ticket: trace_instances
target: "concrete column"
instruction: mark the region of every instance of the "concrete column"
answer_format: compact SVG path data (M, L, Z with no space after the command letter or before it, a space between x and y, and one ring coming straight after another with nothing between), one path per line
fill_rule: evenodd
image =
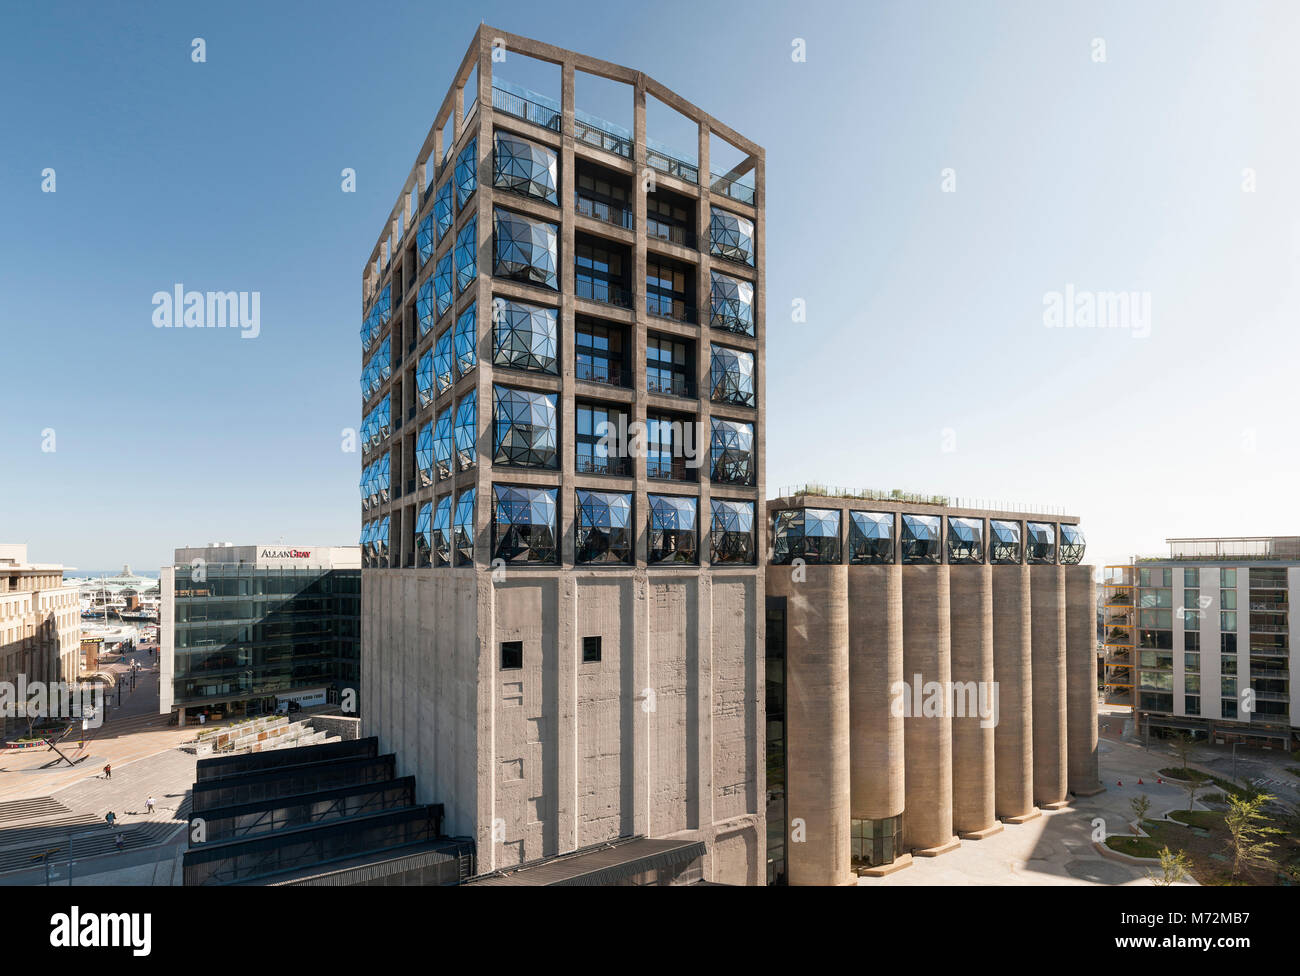
M938 682L945 690L951 678L949 569L946 565L907 565L902 567L903 597L904 679L913 695L904 724L905 793L904 845L920 856L934 856L960 846L952 827L952 765L951 716L941 695L937 714L925 714L925 683ZM923 709L916 708L918 696Z
M1033 792L1035 801L1042 809L1058 809L1067 803L1066 692L1065 639L1066 635L1064 567L1057 565L1035 565L1030 567L1033 710Z
M1096 617L1096 586L1091 565L1065 567L1066 613L1068 787L1077 796L1090 796L1102 791L1099 775L1098 760Z
M786 597L790 620L803 623L789 628L787 635L787 701L786 708L787 806L793 835L787 841L788 878L791 885L852 884L856 880L851 871L850 818L850 729L847 566L805 566L806 580L796 583L790 567L769 567L767 595Z
M891 688L903 679L902 567L896 565L851 566L848 571L849 605L852 609L849 637L851 819L883 819L904 813L905 804L904 747L904 717L893 714Z
M995 764L995 811L999 818L1008 823L1022 823L1040 815L1033 802L1032 655L1030 620L1031 596L1029 567L1022 564L992 566L993 606L994 675L999 691L999 720L994 732Z
M994 730L1000 704L994 696L993 607L992 569L991 565L959 565L949 569L951 613L951 665L954 687L952 728L953 828L964 838L981 839L1003 829L995 815Z

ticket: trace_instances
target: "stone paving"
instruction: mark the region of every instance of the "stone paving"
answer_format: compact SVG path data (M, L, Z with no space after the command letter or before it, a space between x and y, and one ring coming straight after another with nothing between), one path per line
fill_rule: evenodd
M1110 834L1130 832L1131 799L1144 792L1151 800L1150 815L1159 816L1168 810L1187 807L1187 793L1181 785L1157 782L1159 769L1178 764L1163 741L1149 751L1139 743L1121 739L1119 716L1113 716L1110 733L1099 742L1099 762L1104 792L1090 798L1072 798L1071 806L1020 825L1007 825L1002 832L980 841L963 841L959 849L935 858L915 858L912 866L882 878L859 878L859 885L1149 885L1151 866L1123 861L1100 853L1092 843L1093 832L1099 826Z

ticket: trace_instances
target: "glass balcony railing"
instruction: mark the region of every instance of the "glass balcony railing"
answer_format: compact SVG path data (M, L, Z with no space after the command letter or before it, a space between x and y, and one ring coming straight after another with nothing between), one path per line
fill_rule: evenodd
M714 193L725 195L735 200L752 206L755 202L755 189L753 185L744 181L753 178L748 175L740 177L730 177L725 174L712 173L710 190Z
M576 140L599 149L630 159L632 155L632 140L600 126L591 120L574 119L573 134Z
M699 184L699 171L697 165L677 158L657 149L647 148L646 159L648 165L665 174L693 184Z

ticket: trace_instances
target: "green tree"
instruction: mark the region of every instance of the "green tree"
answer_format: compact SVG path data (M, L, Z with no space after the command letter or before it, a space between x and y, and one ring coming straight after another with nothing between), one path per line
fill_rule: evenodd
M1166 846L1159 851L1160 867L1160 873L1149 872L1148 876L1154 885L1161 886L1167 886L1186 880L1190 877L1190 861L1184 851L1173 852Z
M1229 833L1227 847L1233 859L1232 878L1236 879L1241 868L1255 868L1276 867L1276 860L1272 853L1277 844L1269 838L1284 832L1271 824L1263 811L1264 806L1275 798L1267 793L1261 793L1247 800L1234 794L1228 794L1229 809L1224 818L1225 825Z
M1133 826L1133 831L1136 835L1140 830L1142 821L1145 819L1150 807L1150 797L1144 793L1133 797L1130 803L1135 819Z

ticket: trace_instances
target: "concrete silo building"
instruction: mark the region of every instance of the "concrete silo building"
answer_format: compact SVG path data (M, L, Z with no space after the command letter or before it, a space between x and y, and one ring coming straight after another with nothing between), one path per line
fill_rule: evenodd
M419 801L445 804L447 832L472 838L480 876L630 838L651 842L658 862L630 873L666 877L662 838L675 840L683 863L709 881L762 884L764 837L762 782L764 322L764 149L639 71L481 25L471 42L362 273L362 731L396 754L399 775L415 774ZM655 139L655 112L675 112L686 144L670 149ZM617 98L628 125L591 114ZM592 91L613 93L604 104L583 100Z
M767 573L768 880L810 885L852 883L857 872L885 873L917 856L935 856L1066 803L1069 795L1098 792L1093 568L1081 565L1085 544L1076 517L949 506L946 499L853 498L800 494L767 502L771 560Z

